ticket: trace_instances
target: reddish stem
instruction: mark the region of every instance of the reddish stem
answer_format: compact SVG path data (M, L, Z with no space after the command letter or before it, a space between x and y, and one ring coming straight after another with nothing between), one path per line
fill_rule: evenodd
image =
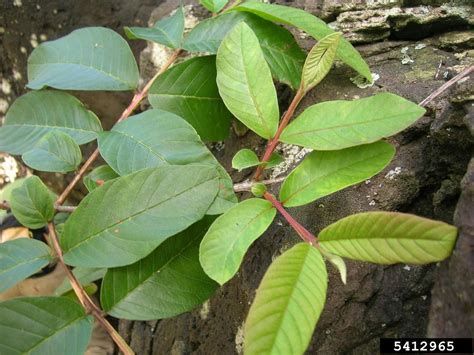
M280 201L277 200L271 193L265 192L263 196L265 199L272 203L272 204L281 214L288 222L301 238L306 242L316 247L318 244L317 238L310 232L292 217L284 208Z
M293 115L299 103L304 96L304 92L300 88L296 93L288 109L284 114L281 120L278 128L276 133L274 137L268 141L266 149L262 156L261 161L263 163L267 163L279 142L280 137L284 129L285 129ZM259 181L260 179L266 164L262 164L258 166L253 179L255 181Z
M145 86L139 93L135 94L132 100L127 108L123 112L117 121L120 122L128 118L132 113L138 106L142 100L146 97L151 86L158 76L168 69L177 58L182 50L178 49L171 56L168 60L160 69L155 75ZM77 184L82 178L90 167L93 164L100 154L98 149L98 147L86 161L79 171L61 194L56 201L56 205L60 206L65 202L68 196Z
M133 355L134 353L132 349L128 345L120 335L105 318L101 309L96 305L85 291L80 283L64 261L62 250L60 246L54 224L51 222L48 223L49 238L49 242L56 254L58 259L58 264L63 268L70 283L79 301L88 314L92 314L97 321L101 324L117 345L122 352L127 355Z

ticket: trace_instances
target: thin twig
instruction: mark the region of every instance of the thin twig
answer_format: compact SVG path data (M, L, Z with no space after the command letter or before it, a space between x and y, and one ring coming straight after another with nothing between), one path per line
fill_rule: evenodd
M263 196L265 199L272 203L272 204L288 222L302 239L306 242L314 246L318 246L318 239L310 232L291 216L284 208L280 201L277 200L271 193L265 192Z
M293 115L299 103L304 96L304 92L300 88L296 93L288 109L284 114L279 125L276 133L273 138L268 141L266 149L260 161L263 163L266 163L270 158L275 149L279 142L280 137L283 131L286 127ZM258 165L258 167L253 178L254 181L258 181L261 177L261 175L265 167L265 164Z
M117 121L120 122L128 118L131 114L145 97L146 97L151 86L158 76L168 69L174 62L180 54L182 50L176 50L171 56L168 60L138 94L135 94L130 104L123 112ZM77 184L82 178L90 167L95 161L99 156L99 152L98 147L86 161L79 171L61 194L56 201L56 205L62 205L66 200L68 196Z
M72 213L77 207L78 206L65 206L55 205L55 210L58 212ZM11 208L11 206L9 202L7 201L0 201L0 210L10 210Z
M456 83L460 80L474 71L474 66L470 66L444 84L419 103L419 105L424 107L425 106L436 98Z
M72 287L80 302L86 311L92 314L111 337L122 352L127 355L135 354L125 341L109 322L105 318L101 309L97 307L84 290L74 275L64 261L61 249L53 223L48 223L48 228L52 246L58 256L59 262L65 270ZM142 100L146 97L151 86L156 79L173 64L181 52L181 50L176 50L168 60L138 94L135 94L130 104L123 112L117 121L120 122L128 118L138 106ZM74 178L56 200L55 207L57 209L65 202L68 196L90 167L99 156L99 151L97 148L86 161Z
M244 181L246 182L238 183L233 185L234 192L238 192L251 191L251 188L257 183L254 181ZM283 176L285 177L280 177L272 179L264 180L260 181L260 183L262 183L266 185L270 185L274 184L279 183L285 180L287 176Z
M127 355L131 355L135 354L125 341L104 316L102 310L96 305L85 291L80 283L64 261L62 250L60 246L56 231L53 222L48 222L49 239L50 245L56 253L58 259L58 263L65 271L68 279L79 301L87 313L92 314L97 321L101 324L117 345L122 352Z

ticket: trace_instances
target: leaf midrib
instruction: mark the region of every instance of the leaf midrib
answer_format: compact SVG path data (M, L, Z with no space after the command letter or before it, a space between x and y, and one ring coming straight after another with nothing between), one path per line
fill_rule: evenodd
M41 341L37 343L32 347L28 349L30 352L35 349L36 349L48 340L49 340L55 336L60 332L64 331L65 330L69 327L76 325L75 323L76 323L83 320L87 318L87 315L82 315L76 318L75 318L70 322L65 324L65 325L58 329L54 329L54 333L49 335L41 340Z
M29 123L25 124L20 124L16 123L14 124L10 124L6 123L3 127L10 127L14 128L16 127L21 128L26 126L29 127L40 128L61 129L70 130L89 133L97 133L101 131L96 131L88 130L81 128L71 127L61 126L41 125L39 124L37 125Z
M227 261L229 256L229 251L233 249L236 243L239 239L239 238L242 234L250 225L254 223L254 221L262 215L270 210L274 209L275 208L271 205L270 205L265 208L258 214L249 220L237 234L237 237L232 240L225 254L224 265L227 265ZM226 270L222 269L223 273L227 273Z
M213 180L219 180L217 176L210 179L204 181L197 185L194 185L182 191L178 194L172 196L152 206L137 212L133 214L122 220L112 224L99 231L80 241L76 244L67 250L66 253L68 253L75 249L79 246L86 243L90 242L104 232L133 218L147 211L155 208L160 205L165 203L174 198L188 192L189 191L200 186Z
M246 85L248 88L248 92L256 110L258 119L265 130L267 135L270 137L273 135L265 120L265 118L261 111L258 103L255 96L254 96L253 92L250 88L250 84L247 69L250 67L245 63L244 58L245 58L243 49L247 47L244 41L243 34L241 30L240 37L240 55L241 63L245 77ZM258 47L260 44L256 37ZM267 65L265 61L264 59L264 64ZM262 54L262 58L264 53L259 53ZM260 57L259 55L256 56Z
M89 69L95 72L97 72L109 77L122 84L124 84L129 88L133 88L134 86L129 82L125 81L114 75L112 73L106 72L102 70L82 63L70 62L54 62L50 61L52 62L47 62L42 64L34 63L28 63L29 66L38 66L59 65L75 65ZM44 79L42 80L38 80L38 76L40 76L37 72L36 74L36 78L32 81L33 83L39 81L44 81Z
M45 255L40 256L33 258L35 259L28 259L28 260L17 263L10 267L6 268L2 268L0 271L0 277L6 273L16 268L21 267L27 264L34 263L37 261L44 259L46 259L43 261L49 262L49 254L47 254Z
M295 279L294 283L292 284L291 291L285 303L284 311L282 313L281 311L281 316L278 322L279 323L277 329L278 329L275 335L272 340L272 345L270 350L269 353L272 354L274 349L276 345L276 338L277 340L279 334L282 329L282 325L286 315L288 311L288 306L290 302L293 298L294 293L295 293L297 288L295 287L300 281L299 279L303 270L305 266L306 260L313 246L310 245L307 249L304 256L303 257L300 268L298 272L298 276Z
M350 168L354 166L359 165L370 160L383 156L385 154L377 154L379 155L370 156L369 158L362 160L357 161L352 164L344 166L343 168L340 168L319 176L312 175L310 176L314 179L308 183L304 185L302 183L300 186L295 192L287 197L283 202L283 204L284 204L290 201L294 196L295 195L306 189L311 185L319 180L329 177L327 176L338 174L341 170Z
M151 153L157 157L165 163L170 164L165 157L160 154L160 153L156 151L150 146L145 143L134 136L130 135L123 131L117 130L113 130L110 132L120 134L134 141L141 146L142 146Z
M399 114L388 116L381 118L370 120L360 121L352 123L336 125L328 127L311 129L298 131L294 133L282 134L282 138L284 136L289 137L301 135L314 132L327 131L333 130L341 128L345 128L364 124L381 121L389 120L393 120L400 117L407 115L414 114L416 111L409 111L411 112L406 112Z

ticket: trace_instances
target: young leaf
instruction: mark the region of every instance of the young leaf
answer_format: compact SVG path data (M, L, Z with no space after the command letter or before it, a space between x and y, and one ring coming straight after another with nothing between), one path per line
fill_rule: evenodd
M145 168L169 165L183 165L196 162L217 166L219 177L219 193L207 214L221 214L235 203L236 199L233 189L232 181L225 170L201 141L193 127L180 117L168 112L154 109L134 116L114 126L112 131L101 134L99 138L99 147L101 154L111 167L122 176Z
M107 269L103 268L95 268L75 267L72 271L82 286L83 285L87 285L101 279L105 276ZM72 287L68 279L66 279L55 289L55 295L59 296L64 294L72 290Z
M241 11L253 13L267 20L294 26L304 31L316 39L320 40L324 37L334 32L324 21L303 10L291 7L273 4L254 2L246 2L236 7L232 8L233 11ZM357 50L345 39L342 37L337 52L337 56L344 62L362 75L370 82L372 82L372 77L370 69Z
M89 192L90 192L99 186L108 181L115 179L120 176L109 166L107 165L102 165L92 170L89 174L84 177L83 182Z
M341 279L341 280L345 285L347 282L347 269L346 265L344 261L340 256L330 253L322 248L321 248L317 250L319 250L326 260L327 260L339 271Z
M241 121L260 136L268 139L273 137L276 132L279 120L279 112L277 98L270 71L264 57L257 38L250 28L244 23L240 23L226 36L218 50L217 59L217 84L219 88L219 92L228 109Z
M14 180L14 181L7 184L1 189L0 190L0 201L5 201L9 202L11 199L11 192L15 189L17 188L24 182L25 178L18 178ZM0 224L1 224L4 217L8 214L6 210L0 209Z
M228 2L230 0L199 0L200 3L207 9L211 12L214 13L221 11Z
M16 219L23 225L29 228L38 229L45 226L54 216L54 197L38 176L30 176L20 186L12 191L11 199L10 203L12 212Z
M307 57L303 67L302 78L301 82L303 91L305 93L312 89L325 77L331 68L335 58L337 49L342 35L339 31L326 36L323 38L312 48Z
M88 194L66 222L61 242L66 263L74 266L93 267L113 267L131 264L146 256L165 240L171 236L181 231L202 218L215 198L218 188L218 176L215 167L204 165L189 165L185 166L164 166L157 168L144 169L137 172L108 182Z
M451 253L456 240L457 230L454 226L413 215L393 212L367 212L349 216L325 228L319 235L320 245L325 249L334 254L356 260L360 260L383 264L405 263L416 264L422 264L439 261L448 257Z
M78 303L66 298L54 297L23 297L0 302L0 339L0 353L5 354L58 354L81 355L85 352L92 333L93 317L87 315Z
M46 86L66 90L104 90L115 91L132 90L137 87L139 77L138 68L131 50L126 41L119 35L110 29L99 27L89 27L76 30L66 36L56 40L42 43L32 52L28 60L28 87L35 90L44 88Z
M389 93L382 93L371 97L350 101L337 100L320 103L310 107L285 128L281 136L281 141L292 144L296 144L318 150L336 150L373 142L400 132L412 124L425 113L425 109L399 96Z
M247 250L254 241L265 232L273 220L276 214L276 210L267 200L253 198L244 201L235 206L219 217L216 220L211 226L201 242L199 259L204 270L210 277L218 282L222 285L232 278L238 270L245 254Z
M183 45L188 51L195 52L203 52L216 53L224 37L239 23L244 21L254 32L258 39L264 56L275 79L288 85L295 89L299 87L302 69L305 58L305 54L298 45L290 32L284 28L271 22L249 13L241 12L227 12L200 22L188 35Z
M0 243L0 292L3 292L29 276L34 274L47 265L51 260L50 250L46 244L36 240L28 238L20 238Z
M148 256L134 264L125 267L109 269L102 284L101 297L101 303L105 311L115 317L124 319L143 320L151 320L171 317L192 310L211 296L218 285L205 274L199 263L199 244L212 219L208 217L169 239L162 244Z
M256 183L252 185L251 189L251 193L256 197L262 197L265 193L267 190L267 188L265 184L261 183Z
M168 47L177 49L180 48L183 39L184 27L184 16L182 7L179 7L172 15L156 22L154 26L150 28L136 27L124 27L124 31L129 39L141 39L162 44Z
M151 105L155 108L171 112L185 119L194 127L203 140L214 141L223 140L228 136L230 124L231 114L227 109L219 95L216 80L216 71L215 56L194 57L173 67L158 77L150 89L149 98Z
M82 160L81 150L75 141L67 134L60 131L51 131L40 139L33 149L28 151L22 155L22 159L29 167L39 171L56 172L64 173L75 170Z
M395 150L390 144L380 141L371 144L358 146L335 151L315 151L309 154L299 166L291 172L282 185L280 192L280 199L286 207L291 207L303 205L311 202L347 187L363 181L378 173L388 165L395 154Z
M240 170L251 167L260 165L260 160L256 154L255 153L255 152L247 148L246 148L239 150L234 156L232 160L232 167L240 171Z
M256 154L250 149L244 148L236 153L232 160L232 166L234 169L241 170L251 167L260 165L261 164L260 160ZM273 167L277 165L282 162L282 157L274 152L269 160L266 164L265 168L269 168Z
M7 113L4 124L0 129L0 150L12 154L23 154L32 148L45 135L51 131L60 131L66 133L72 137L77 144L83 144L91 141L96 138L98 132L102 130L100 123L95 114L85 108L79 100L69 94L57 91L51 91L46 90L42 91L30 92L16 100Z
M245 336L244 351L246 355L261 354L303 354L308 346L315 327L323 308L326 296L327 282L327 273L323 259L317 249L306 243L299 243L284 253L273 262L267 271L258 289L257 293L246 320L244 331Z

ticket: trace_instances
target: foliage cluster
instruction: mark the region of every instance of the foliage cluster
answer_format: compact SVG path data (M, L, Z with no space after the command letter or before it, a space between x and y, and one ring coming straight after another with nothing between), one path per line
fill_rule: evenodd
M106 324L101 312L121 319L146 320L168 318L191 310L209 298L215 290L235 276L250 245L265 232L279 211L303 240L275 259L263 278L245 323L245 354L302 354L308 345L325 301L327 285L326 260L337 267L345 283L346 271L342 257L382 264L404 263L419 264L439 261L449 256L456 239L457 229L444 223L407 214L377 211L348 216L326 227L315 236L288 214L287 208L304 205L376 175L389 164L396 150L385 138L404 130L424 114L424 108L389 92L351 101L317 102L292 119L300 100L326 76L337 58L371 82L370 68L349 42L316 17L301 10L283 6L251 2L226 7L227 0L202 0L202 4L217 15L201 22L185 36L183 9L158 22L151 28L125 27L127 38L154 41L176 50L166 67L139 92L112 130L103 132L99 118L67 90L122 91L138 89L139 70L126 40L107 28L94 27L78 29L65 37L39 45L28 59L29 92L13 103L0 130L0 151L22 156L23 162L34 170L58 173L76 171L83 160L80 145L97 140L98 151L82 166L69 188L57 198L37 176L27 177L3 195L17 220L32 230L48 226L50 246L33 239L18 239L0 245L0 291L4 291L54 261L74 268L68 277L73 283L61 285L55 297L19 298L0 303L0 353L84 353L89 340L94 316L105 326L125 353L131 351ZM203 142L226 139L233 116L269 143L261 159L249 148L236 153L232 162L235 169L256 168L250 188L255 197L238 202L229 176ZM279 142L294 144L314 150L286 178L276 198L261 181L265 171L282 161L275 150ZM70 215L56 214L80 178L90 192ZM296 91L292 103L281 118L274 81L284 83ZM307 54L282 24L296 27L319 41ZM102 277L100 297L101 310L92 304L84 287ZM153 108L135 115L129 116L146 94ZM197 55L167 69L183 50ZM99 154L108 164L96 168L84 176L86 170ZM61 297L73 288L78 299Z

